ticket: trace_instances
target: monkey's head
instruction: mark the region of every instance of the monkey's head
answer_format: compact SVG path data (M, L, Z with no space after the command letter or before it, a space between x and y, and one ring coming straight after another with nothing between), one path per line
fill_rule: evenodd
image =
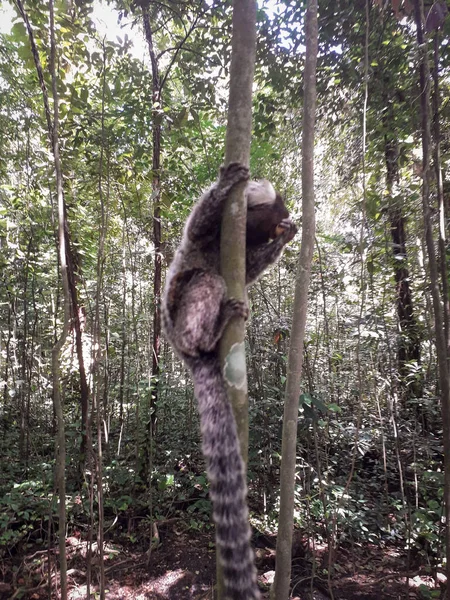
M288 226L290 222L289 213L280 194L276 192L271 183L265 179L258 181L250 181L247 186L246 190L247 196L247 246L258 245L266 243L282 234Z

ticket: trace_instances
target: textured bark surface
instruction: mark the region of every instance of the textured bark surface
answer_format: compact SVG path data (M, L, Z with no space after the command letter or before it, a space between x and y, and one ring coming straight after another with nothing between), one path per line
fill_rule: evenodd
M430 108L430 75L426 40L423 32L424 14L423 0L414 0L418 50L420 54L419 74L420 88L420 106L422 137L423 163L423 176L422 199L426 244L428 256L429 271L434 313L436 342L443 428L444 462L445 467L444 480L444 496L446 525L445 532L445 544L447 561L446 566L447 581L450 581L450 381L443 313L441 299L437 260L434 241L430 202L430 159L431 137Z
M317 0L308 0L307 4L305 24L306 48L304 79L303 129L302 148L302 242L296 279L291 337L288 362L282 441L282 456L280 476L280 510L276 554L276 567L274 583L271 592L271 598L278 600L287 600L289 596L291 573L291 555L293 528L294 494L297 447L297 425L303 354L303 345L306 322L308 293L311 265L314 248L315 234L314 181L314 136L316 101L316 75L318 35L317 12Z
M410 361L420 362L420 340L413 309L412 291L409 282L410 278L408 269L406 239L406 219L403 212L403 208L395 198L395 187L398 181L398 141L394 134L390 133L390 137L385 136L386 186L390 204L389 209L389 215L393 257L393 267L396 286L396 303L398 324L400 337L397 352L399 371L405 384L405 378L408 372L406 364ZM394 122L394 115L390 115L390 121ZM389 129L389 121L386 121L386 128ZM385 104L389 105L388 99Z
M256 12L257 8L255 0L234 0L233 5L233 20L232 51L230 71L230 86L225 156L225 164L236 161L248 166L250 161L250 151L252 124L252 91L256 52ZM245 183L236 186L230 195L224 209L221 230L221 273L227 285L228 296L245 301L246 237L246 206L244 194ZM248 455L248 404L244 345L245 327L244 319L235 318L229 323L222 337L220 348L221 359L225 361L233 346L241 355L238 361L244 381L240 386L228 387L228 396L232 405L236 422L242 457L246 464ZM222 569L217 560L217 599L222 600L224 595ZM227 379L229 382L236 378L231 374Z
M33 57L42 93L48 131L49 143L54 160L56 187L58 230L57 228L58 252L63 292L63 306L64 314L62 330L52 349L52 395L57 424L56 443L57 452L55 470L55 484L58 494L59 501L58 506L59 561L60 583L59 597L63 600L67 599L67 582L66 531L66 492L65 471L66 453L65 428L61 390L60 363L61 350L68 335L70 323L70 296L68 276L65 225L65 205L63 191L63 179L60 156L58 131L59 121L59 101L57 89L56 52L54 13L53 0L49 1L51 47L49 64L52 84L53 104L53 120L50 110L49 97L44 78L42 66L29 19L21 1L17 0L17 5L26 27Z
M230 73L230 89L226 141L225 164L236 161L249 166L252 120L252 91L256 46L256 2L252 0L241 0L233 3L233 26L232 53ZM221 232L221 273L225 280L229 296L241 300L245 300L245 261L246 207L243 192L245 187L244 183L236 186L228 198L224 211ZM248 417L247 388L246 384L240 387L229 387L229 395L235 414L243 459L247 460L248 434ZM221 355L224 360L233 344L242 344L245 334L245 325L243 319L233 319L225 331L221 344Z
M149 17L148 10L144 8L143 13L145 34L151 60L152 82L152 140L153 144L152 155L152 178L153 226L154 258L154 268L153 291L154 303L152 349L152 371L151 375L152 381L151 401L153 410L158 398L159 363L161 335L161 320L160 307L161 285L161 229L160 206L160 178L161 156L161 118L160 114L161 100L161 86L159 68L153 44L153 37ZM152 412L151 419L153 429L155 425L156 413Z

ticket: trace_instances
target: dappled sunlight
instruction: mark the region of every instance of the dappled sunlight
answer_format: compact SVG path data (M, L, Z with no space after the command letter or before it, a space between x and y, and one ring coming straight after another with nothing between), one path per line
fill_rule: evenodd
M216 576L216 522L230 588L245 579L258 598L251 563L253 553L262 599L268 600L270 585L282 584L295 599L378 600L443 596L450 571L450 464L449 298L450 82L450 17L446 0L321 0L317 20L315 0L126 0L58 1L5 0L0 8L0 599L62 600L104 596L109 600L212 600ZM238 328L239 369L223 374L220 348L229 321ZM230 410L224 376L243 392ZM239 218L233 193L245 187L247 206ZM285 253L269 272L261 271L278 257L283 244ZM256 24L256 54L240 43L253 41ZM225 285L223 266L230 268L230 286ZM231 291L240 274L243 289ZM246 247L233 241L239 231ZM203 189L205 201L193 208Z

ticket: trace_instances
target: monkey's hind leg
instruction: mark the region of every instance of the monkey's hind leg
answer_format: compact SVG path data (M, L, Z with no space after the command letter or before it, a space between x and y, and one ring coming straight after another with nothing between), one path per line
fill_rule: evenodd
M248 318L248 310L245 303L232 299L226 299L226 287L223 279L218 275L199 270L180 292L180 296L177 302L176 313L174 317L174 328L177 348L188 356L197 356L202 353L214 351L223 333L225 327L230 319L235 316Z

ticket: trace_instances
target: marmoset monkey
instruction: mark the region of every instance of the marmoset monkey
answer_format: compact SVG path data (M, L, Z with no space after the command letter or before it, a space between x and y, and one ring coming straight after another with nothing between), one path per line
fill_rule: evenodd
M204 193L193 209L186 223L181 243L175 255L167 276L162 308L164 330L169 341L191 371L200 415L203 453L206 459L216 532L216 541L223 570L226 600L260 600L260 595L257 584L253 553L250 544L251 531L248 521L245 474L235 422L222 374L218 352L219 341L228 322L234 316L248 317L248 310L244 302L227 297L225 283L219 272L220 252L220 229L224 203L233 186L249 179L249 170L238 162L221 168L218 181ZM246 286L255 281L262 272L279 258L285 245L295 236L297 229L290 219L282 198L268 181L250 181L246 186L247 204Z

